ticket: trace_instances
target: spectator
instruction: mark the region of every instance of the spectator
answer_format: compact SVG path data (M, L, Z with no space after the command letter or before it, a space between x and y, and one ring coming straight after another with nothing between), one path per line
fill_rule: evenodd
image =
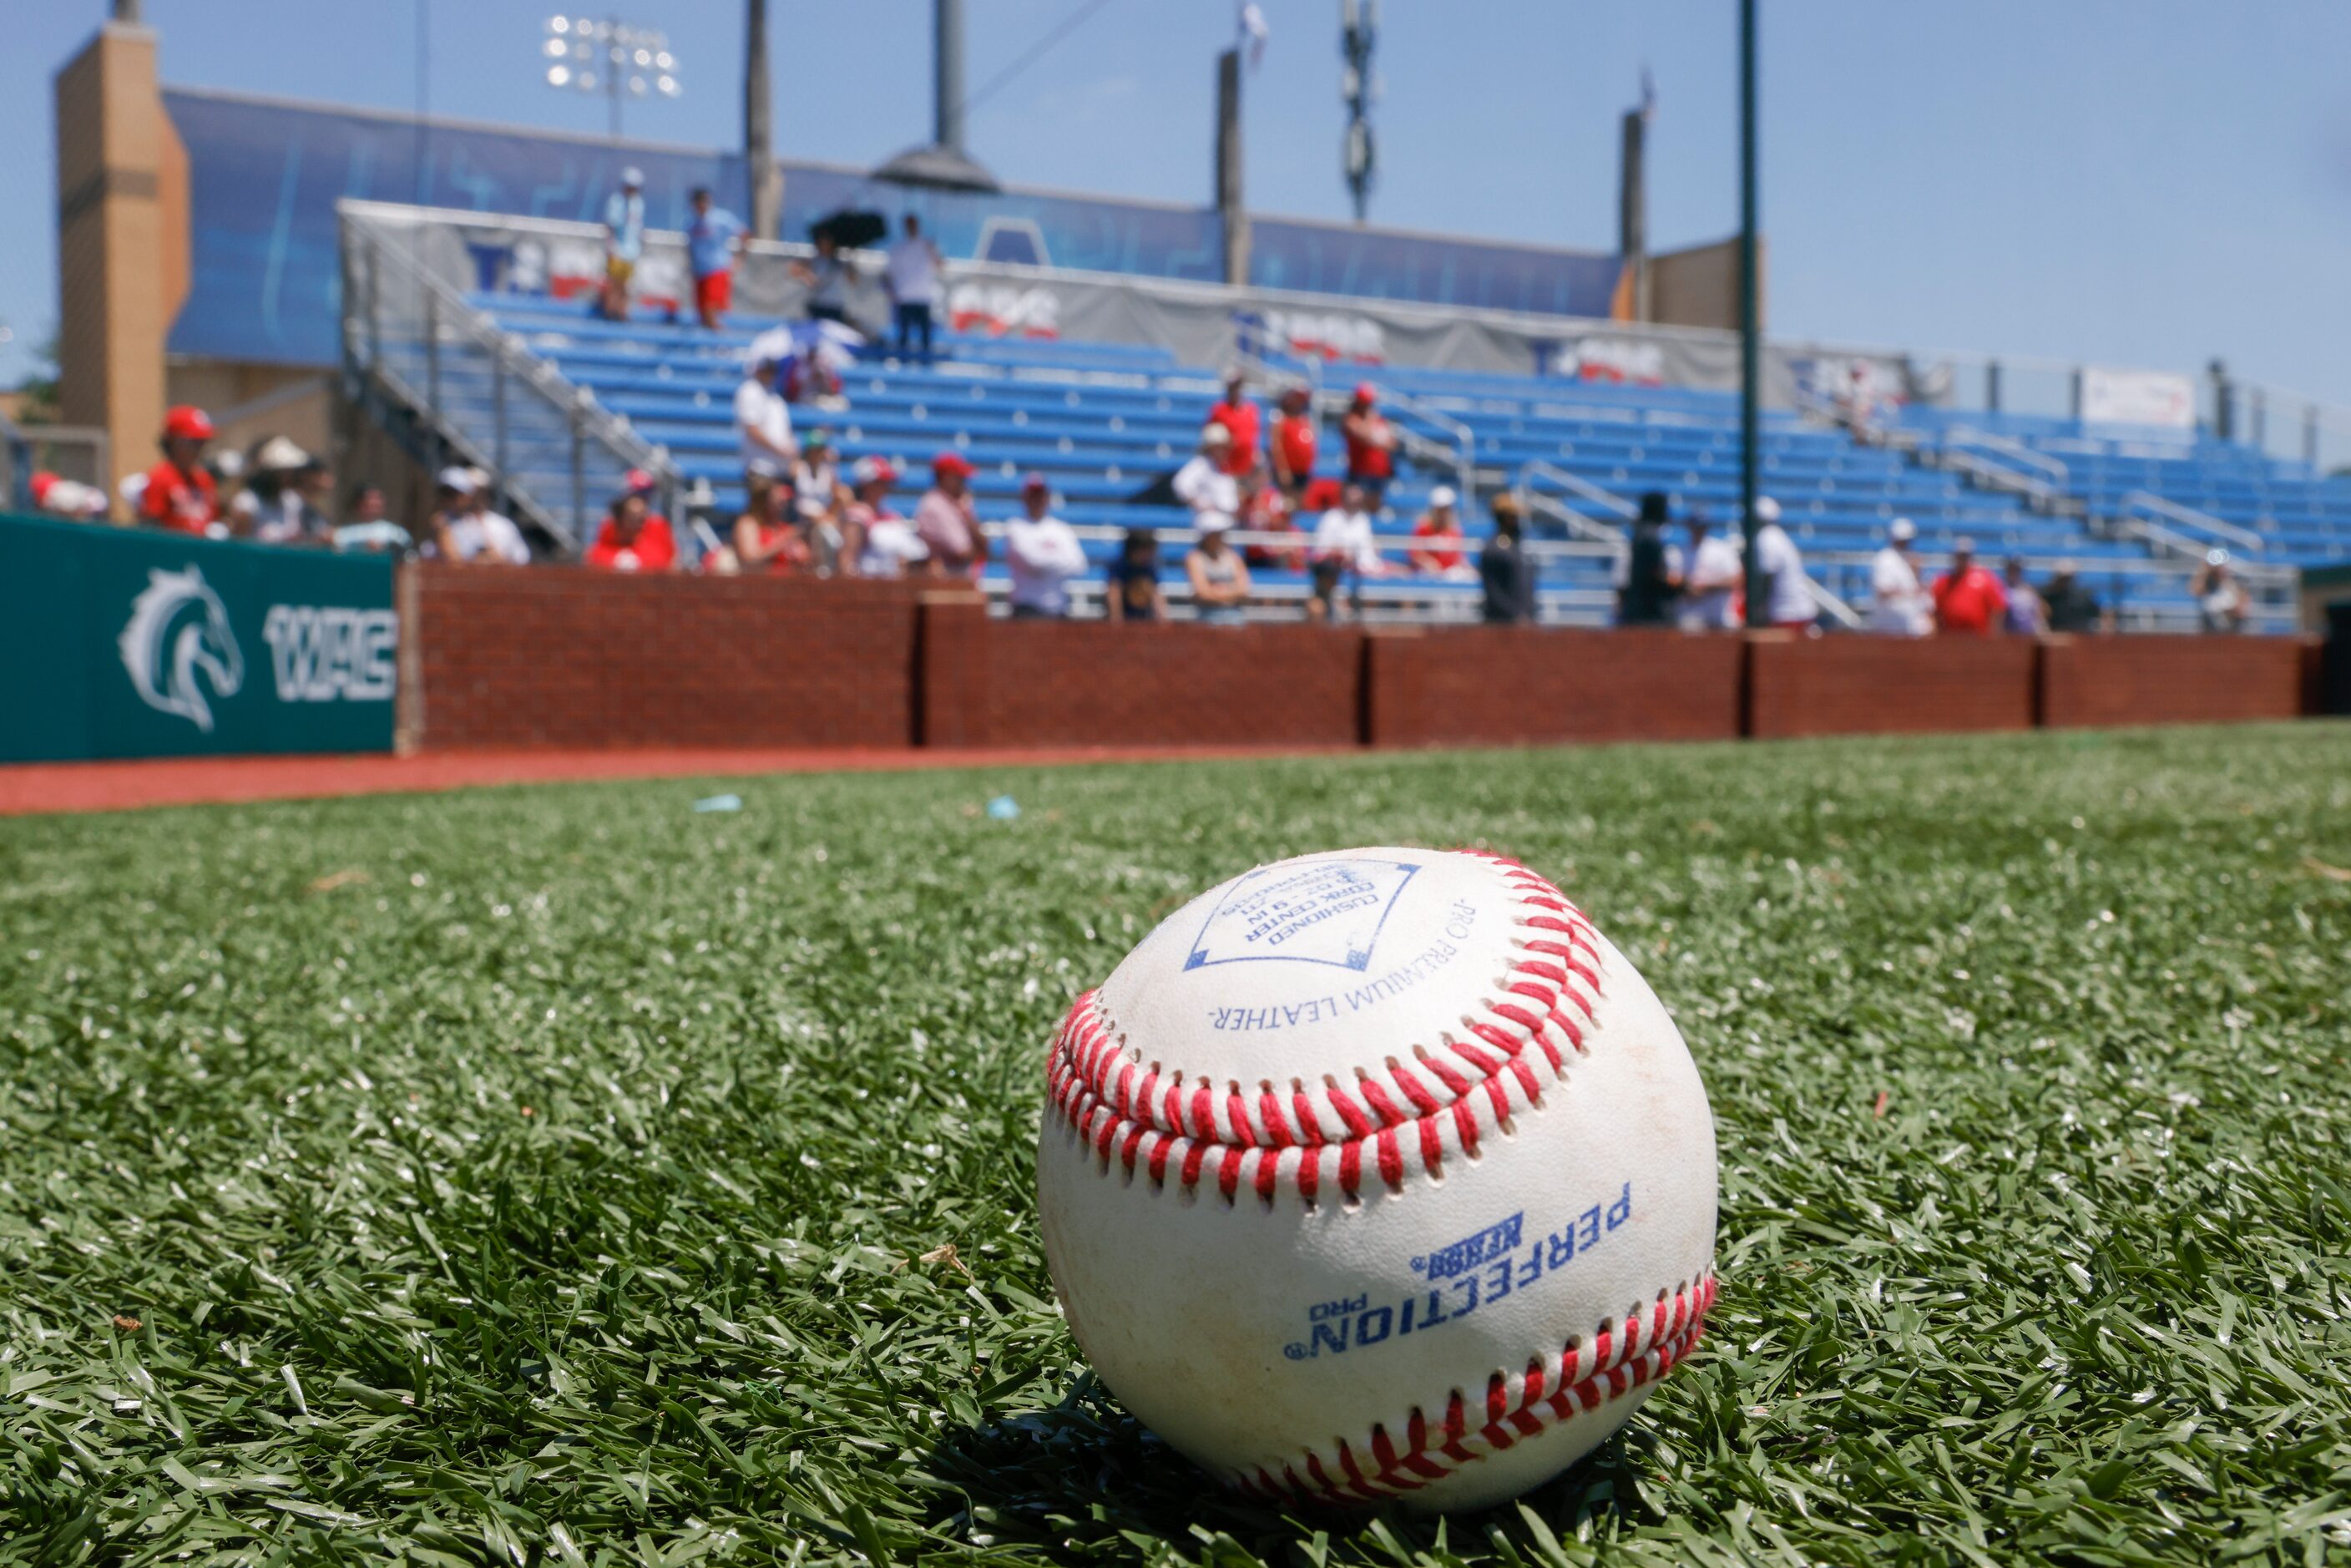
M2048 630L2045 605L2025 578L2025 564L2021 557L2011 556L2004 564L2003 589L2006 603L2002 620L2002 629L2010 634L2037 636Z
M608 198L605 212L605 270L601 304L605 319L616 321L627 319L629 294L636 266L642 258L645 219L642 172L632 165L622 170L621 189Z
M842 498L838 459L830 433L820 428L809 436L792 467L799 513L810 520L833 511Z
M1907 517L1896 517L1889 526L1886 543L1873 559L1871 569L1872 602L1868 624L1874 632L1896 636L1924 637L1933 632L1933 599L1924 586L1915 559L1916 526Z
M1346 479L1364 488L1375 507L1384 501L1385 489L1393 476L1395 454L1399 439L1395 429L1376 408L1376 390L1368 382L1356 386L1350 408L1343 417L1342 431L1346 451Z
M1345 563L1338 557L1328 557L1315 560L1311 570L1309 596L1304 606L1305 618L1310 623L1339 624L1352 618L1340 591Z
M2050 631L2065 633L2087 633L2106 629L2097 599L2080 580L2077 563L2071 559L2061 559L2041 591Z
M594 569L623 572L668 572L677 567L677 551L674 531L668 519L652 512L650 504L658 486L653 476L643 469L632 469L627 474L592 544L583 556L584 564Z
M1108 589L1106 606L1109 620L1115 622L1154 622L1165 619L1165 601L1158 580L1158 550L1155 531L1147 528L1129 528L1118 555L1107 569Z
M695 187L690 196L693 215L686 229L690 266L695 284L695 302L700 324L706 329L717 330L731 303L732 271L744 248L748 233L747 226L731 211L715 206L710 188Z
M755 478L789 477L798 455L789 402L774 381L780 361L772 347L756 344L747 358L745 376L737 390L734 402L735 422L747 489Z
M809 290L804 312L809 320L852 324L849 310L852 290L859 277L853 263L841 253L837 235L830 227L819 227L814 234L815 256L810 262L793 261L789 270Z
M1710 520L1702 510L1692 509L1686 521L1689 542L1683 571L1680 624L1685 632L1739 631L1744 622L1741 601L1745 566L1737 544L1711 530Z
M2191 579L2190 592L2197 601L2201 627L2207 633L2236 633L2244 631L2250 613L2250 601L2240 579L2231 570L2230 555L2224 549L2211 549Z
M952 450L940 453L933 461L935 484L918 502L914 516L914 528L926 551L929 574L968 580L977 579L982 563L988 558L988 542L978 523L968 484L975 468L960 453Z
M1663 528L1670 521L1668 498L1662 493L1649 490L1641 497L1637 514L1630 528L1627 551L1619 562L1618 623L1625 627L1667 624L1674 601L1680 591L1679 562L1663 538Z
M454 503L443 514L439 549L445 558L457 562L518 565L528 565L532 556L518 527L507 517L493 509L486 476L475 468L450 468L443 471L440 483Z
M1310 393L1304 387L1290 387L1280 395L1281 414L1276 424L1270 454L1273 481L1294 507L1304 505L1302 491L1311 483L1318 459L1319 432L1313 416Z
M1383 576L1387 569L1375 545L1371 510L1377 501L1366 486L1351 479L1343 488L1339 505L1323 514L1313 535L1312 549L1316 559L1336 558L1343 569L1361 578Z
M876 578L897 578L927 559L928 552L909 521L891 508L887 498L899 476L894 466L886 460L870 456L858 460L852 470L853 497L844 509L844 548L856 564L857 575Z
M1290 536L1293 542L1251 544L1243 550L1244 559L1252 566L1291 571L1304 570L1307 554L1295 520L1290 497L1270 482L1262 463L1241 479L1240 527L1253 532Z
M897 353L907 357L914 339L919 335L921 362L926 366L933 362L934 310L939 297L944 262L936 244L922 234L918 216L909 211L903 219L904 237L889 250L883 281L893 305Z
M45 515L76 520L97 520L104 516L110 505L105 492L95 486L62 477L52 472L37 471L29 476L28 487L34 507Z
M1247 399L1245 372L1237 365L1226 371L1223 397L1207 411L1207 423L1226 429L1229 438L1224 455L1227 473L1236 477L1248 474L1261 461L1261 413L1257 404Z
M732 549L736 569L744 573L764 572L777 577L794 575L810 563L810 552L798 512L794 486L788 476L760 476L751 488L746 511L737 517L732 528Z
M1932 589L1938 630L1948 635L1991 636L2001 624L2007 607L2006 595L1999 578L1975 560L1973 540L1963 537L1954 542L1951 567Z
M1186 555L1185 565L1200 622L1212 625L1240 625L1246 622L1246 605L1252 587L1246 563L1227 537L1231 526L1230 520L1211 518L1201 521L1198 543Z
M1424 575L1454 578L1468 576L1466 544L1457 509L1458 496L1451 486L1438 486L1430 492L1428 510L1417 519L1413 529L1414 538L1420 542L1407 553L1412 570Z
M232 531L260 543L289 545L324 544L332 531L330 522L313 499L326 477L324 466L293 442L281 435L269 437L258 445L250 463L248 486L230 503Z
M202 409L181 404L168 410L161 441L162 459L147 472L135 508L141 522L170 530L202 536L211 533L219 518L216 480L203 462L205 446L214 436L214 423Z
M362 482L352 486L347 494L344 506L345 522L331 532L333 547L340 551L405 555L417 547L417 539L407 528L389 518L386 495L380 486Z
M1774 498L1761 496L1755 503L1757 528L1755 545L1759 569L1764 580L1765 624L1783 629L1810 629L1818 616L1800 550L1781 522L1781 508Z
M1006 558L1010 573L1009 610L1014 619L1066 618L1070 612L1069 582L1087 570L1083 547L1070 526L1051 512L1052 491L1041 474L1027 475L1022 486L1024 516L1007 524L1004 532Z
M1228 465L1232 438L1228 427L1212 422L1200 428L1198 451L1174 476L1170 486L1176 497L1191 509L1193 527L1205 528L1211 519L1220 519L1228 528L1239 508L1239 487Z
M1523 551L1524 512L1522 504L1516 495L1504 493L1493 501L1494 533L1480 550L1478 570L1482 590L1482 620L1492 624L1531 624L1537 615L1536 565Z

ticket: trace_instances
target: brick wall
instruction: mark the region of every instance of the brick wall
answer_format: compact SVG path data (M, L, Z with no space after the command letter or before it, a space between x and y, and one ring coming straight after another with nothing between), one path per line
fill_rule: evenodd
M2134 636L2119 638L2053 637L2045 643L2041 679L2043 722L2053 727L2092 727L2285 718L2305 712L2309 640L2293 637Z
M911 584L619 576L559 566L517 570L426 563L407 568L403 664L419 689L402 716L414 743L437 749L519 747L907 747L914 737L915 592Z
M1181 624L1121 625L1103 622L988 621L976 604L934 600L924 605L923 735L926 744L1006 746L1347 746L1360 741L1363 637L1354 632L1301 625L1215 628Z
M1761 632L1750 638L1748 733L1757 737L1776 738L1837 734L1918 733L2025 729L2034 723L2035 643L2024 638L1960 638L1904 639L1872 636L1807 638Z
M1739 735L1742 648L1737 637L1689 637L1672 632L1466 627L1431 630L1424 634L1374 632L1367 638L1366 708L1368 737L1375 745L1527 744L1632 739L1729 739Z

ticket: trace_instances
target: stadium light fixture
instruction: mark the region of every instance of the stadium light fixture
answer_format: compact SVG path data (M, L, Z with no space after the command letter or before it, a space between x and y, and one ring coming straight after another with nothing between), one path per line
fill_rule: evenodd
M605 97L610 107L610 131L615 141L622 135L622 105L627 99L679 98L684 93L677 57L671 52L664 32L624 24L617 18L600 19L559 14L547 18L541 53L548 61L544 79L550 88Z

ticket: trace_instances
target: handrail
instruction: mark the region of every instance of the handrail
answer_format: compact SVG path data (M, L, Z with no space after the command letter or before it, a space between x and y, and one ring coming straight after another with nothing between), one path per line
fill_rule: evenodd
M1453 467L1458 490L1465 505L1477 497L1475 461L1476 437L1473 428L1410 395L1388 388L1381 395L1396 408L1437 426L1455 439L1452 449L1399 423L1396 428L1407 453L1415 461ZM1350 402L1343 394L1321 385L1319 361L1306 360L1304 373L1274 363L1245 346L1235 350L1235 363L1268 387L1301 387L1317 407L1343 409Z
M1957 425L1943 432L1944 444L1964 443L1986 447L2027 465L2040 469L2061 489L2068 486L2070 470L2064 462L2013 438L1968 425Z
M1984 487L2003 490L2024 496L2038 507L2045 511L2054 510L2062 498L2060 492L2045 479L2004 466L1974 452L1944 448L1940 459L1943 466L1968 476Z
M378 234L360 234L368 269L365 290L367 363L370 373L393 387L432 421L440 438L490 460L499 485L510 497L517 496L505 469L504 398L510 384L517 382L569 427L572 442L573 528L557 522L555 509L535 497L525 497L541 526L575 550L586 545L579 534L587 514L580 459L581 444L591 439L622 466L646 469L659 481L664 510L672 510L683 478L667 449L644 441L623 418L602 408L587 389L575 386L552 364L466 301L461 293ZM448 329L490 360L501 427L487 455L443 411L436 388L414 389L385 363L381 348L381 270L387 266L423 296L429 378L437 382L440 343ZM346 221L346 244L357 227Z
M1630 501L1544 459L1530 459L1519 471L1518 481L1522 487L1530 477L1539 476L1552 480L1618 517L1628 519L1638 517L1638 507Z
M2121 504L2126 510L2135 507L2168 518L2186 528L2196 528L2238 543L2240 548L2257 552L2264 549L2266 542L2257 532L2144 490L2127 492Z

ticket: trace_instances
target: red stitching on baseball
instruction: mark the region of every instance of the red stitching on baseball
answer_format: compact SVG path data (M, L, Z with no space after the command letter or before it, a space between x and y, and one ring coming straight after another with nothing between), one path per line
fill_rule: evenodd
M1508 1372L1491 1374L1482 1394L1483 1424L1471 1429L1467 1401L1458 1389L1449 1396L1441 1425L1432 1427L1420 1406L1413 1407L1402 1425L1406 1438L1400 1448L1390 1437L1392 1424L1378 1423L1362 1442L1363 1455L1347 1438L1335 1439L1334 1469L1317 1450L1281 1463L1279 1474L1264 1463L1225 1477L1237 1490L1262 1499L1358 1505L1418 1490L1490 1453L1501 1452L1567 1419L1662 1378L1702 1341L1706 1315L1717 1298L1717 1281L1711 1273L1656 1301L1646 1314L1635 1312L1618 1331L1601 1326L1588 1342L1569 1342L1555 1358L1531 1358L1521 1372L1514 1398Z
M1313 1203L1324 1189L1323 1151L1336 1149L1334 1178L1346 1199L1360 1197L1366 1143L1382 1184L1395 1192L1415 1174L1440 1178L1447 1128L1463 1155L1474 1156L1486 1125L1507 1126L1514 1112L1513 1094L1527 1107L1541 1104L1543 1063L1554 1080L1564 1074L1568 1052L1583 1052L1601 986L1597 938L1585 917L1552 884L1513 860L1467 851L1497 870L1516 907L1517 955L1481 1009L1462 1019L1463 1036L1448 1034L1342 1082L1335 1074L1316 1088L1293 1080L1287 1113L1274 1087L1263 1084L1254 1103L1234 1084L1220 1094L1210 1082L1130 1054L1095 990L1078 997L1055 1038L1048 1070L1048 1092L1059 1113L1108 1167L1114 1155L1130 1176L1141 1159L1155 1185L1166 1181L1172 1159L1180 1186L1192 1190L1210 1168L1222 1197L1230 1201L1244 1184L1270 1203L1282 1184L1282 1150L1299 1147L1287 1178L1303 1200Z

